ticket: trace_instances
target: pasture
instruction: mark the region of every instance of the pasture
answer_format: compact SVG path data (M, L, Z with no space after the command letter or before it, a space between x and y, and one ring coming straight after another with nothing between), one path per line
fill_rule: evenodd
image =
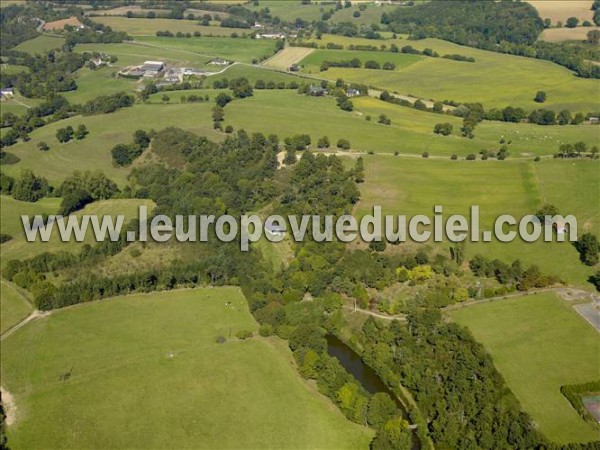
M22 202L15 200L10 197L2 195L0 199L2 226L2 232L13 235L13 239L1 245L2 255L1 265L3 266L12 259L26 259L47 252L65 251L74 252L79 251L84 243L93 245L95 241L90 228L83 243L76 242L73 238L68 242L62 242L55 224L49 242L42 242L39 238L34 242L28 242L22 228L21 215L54 214L58 212L61 199L57 198L45 198L35 203ZM124 224L138 216L138 207L145 204L150 212L155 204L150 200L128 199L111 199L92 203L74 214L79 218L83 215L97 215L101 219L106 215L111 216L116 220L117 215L125 215Z
M332 68L320 75L330 80L343 79L347 81L360 83L402 94L437 100L453 100L459 102L480 102L487 109L495 107L502 108L509 105L522 107L528 111L542 107L558 111L566 108L574 112L585 112L594 111L597 107L598 80L578 78L566 68L547 61L492 52L462 46L438 39L427 39L411 41L399 39L383 41L388 45L394 41L399 47L410 45L420 50L430 48L442 55L449 54L458 54L476 58L474 63L455 61L442 58L425 58L398 71L376 71L364 69ZM336 37L324 37L323 43L333 42L350 45L355 39ZM547 92L547 101L542 105L534 102L535 93L539 90ZM363 40L356 40L356 44L364 44ZM372 52L373 58L380 52ZM389 57L392 53L382 53Z
M3 333L18 323L30 314L33 309L32 306L20 291L11 283L3 279L0 279L0 333Z
M7 428L8 438L13 448L44 448L51 447L84 448L97 447L144 448L368 448L373 431L351 423L324 397L298 376L288 346L280 339L255 337L242 341L234 339L238 330L257 330L257 325L249 313L245 299L238 288L223 287L134 295L106 300L59 311L29 324L4 341L2 355L2 384L14 397L16 408L15 423ZM215 340L220 334L228 341L220 345ZM63 382L61 376L67 371L71 376Z
M519 220L522 216L535 213L545 201L558 207L562 215L573 214L583 223L591 216L598 218L598 203L592 199L600 198L600 181L597 176L599 163L591 161L579 161L574 167L570 161L547 160L536 163L528 161L459 161L407 158L384 155L365 156L365 183L359 186L362 198L356 208L355 214L360 217L371 212L374 205L382 205L383 214L404 214L409 218L420 213L432 217L434 205L442 205L444 219L455 213L469 216L470 205L479 205L481 230L493 230L493 223L499 215L510 214ZM568 242L541 242L527 243L518 239L508 243L502 243L493 238L492 242L466 242L466 258L470 259L477 254L510 262L518 258L525 265L537 264L542 273L558 276L571 284L589 288L587 278L594 273L594 268L583 265L575 248ZM569 179L560 174L561 182L554 179L560 173L570 174ZM578 182L571 183L576 177Z
M136 81L116 76L120 68L112 67L102 67L95 70L92 70L87 67L83 67L75 73L75 78L77 85L77 89L73 91L62 93L63 96L68 99L70 103L77 104L81 104L94 99L100 96L109 95L124 91L128 93L132 93L136 86Z
M204 36L208 35L219 36L229 36L234 32L241 36L245 34L250 34L253 30L240 28L228 28L216 26L203 26L198 24L197 21L158 18L152 19L136 18L114 17L97 17L93 20L111 27L114 31L124 31L133 36L155 36L156 31L169 31L175 34L176 32L189 33L199 32Z
M42 54L50 50L60 48L65 43L65 39L62 37L46 35L39 35L41 36L23 42L14 48L14 50L19 51L25 52L33 55L38 54Z
M257 6L251 3L244 6L253 11L259 11L265 8L269 8L272 17L278 17L282 20L292 22L299 18L306 21L320 20L324 11L328 11L330 9L335 9L335 5L320 5L316 4L302 5L299 1L261 0Z
M537 9L540 16L543 19L549 18L554 26L560 21L564 24L569 17L576 17L582 22L586 20L592 22L593 16L593 12L591 8L593 2L589 0L556 0L552 1L542 0L528 0L526 1Z
M453 311L450 315L455 322L467 327L492 356L495 365L521 404L524 411L530 414L542 433L551 440L563 444L574 442L587 442L600 439L600 430L583 420L560 391L560 386L595 381L600 378L600 340L597 332L575 312L569 304L561 300L554 293L544 293L471 306Z
M125 183L129 169L114 167L110 151L118 143L131 143L133 134L137 129L158 130L171 126L177 126L204 135L213 140L221 139L223 135L213 129L210 114L213 105L208 103L160 105L141 104L119 110L113 113L86 117L76 116L47 125L32 132L30 142L20 142L10 147L10 152L22 159L16 164L2 167L3 172L15 176L19 174L21 168L27 168L55 183L59 182L75 170L101 170L110 178L122 187ZM80 124L85 124L90 133L84 140L73 140L67 143L59 143L55 136L57 129L70 125L76 128ZM49 144L50 150L46 152L39 151L36 146L42 140Z

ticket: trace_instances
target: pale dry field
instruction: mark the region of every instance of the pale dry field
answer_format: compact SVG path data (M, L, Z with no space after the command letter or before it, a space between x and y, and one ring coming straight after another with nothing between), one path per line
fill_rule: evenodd
M288 69L292 65L298 63L312 53L314 49L301 47L287 47L280 52L276 55L265 62L264 66L280 69Z
M533 0L527 2L534 6L538 11L542 19L550 18L554 26L559 20L564 24L569 17L576 17L581 21L588 20L592 23L593 13L591 9L593 2L592 0Z
M588 33L593 30L600 30L600 27L579 27L575 28L553 28L544 30L539 39L549 42L553 42L572 41L574 40L579 41L586 40Z

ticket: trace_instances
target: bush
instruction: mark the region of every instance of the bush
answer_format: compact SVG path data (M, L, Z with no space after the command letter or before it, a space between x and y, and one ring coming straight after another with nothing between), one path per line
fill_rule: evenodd
M476 155L474 154L469 154L468 156L467 154L466 160L467 160L471 161L476 160Z
M236 337L241 340L245 340L252 337L253 336L253 332L249 330L245 330L243 329L236 332Z

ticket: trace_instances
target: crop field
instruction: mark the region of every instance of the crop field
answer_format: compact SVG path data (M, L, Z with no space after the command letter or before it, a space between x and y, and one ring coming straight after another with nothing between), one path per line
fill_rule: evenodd
M136 18L114 17L97 17L93 20L111 27L114 31L124 31L133 36L154 36L157 31L169 31L175 34L176 32L189 33L193 33L198 30L202 35L225 36L229 36L234 32L241 36L244 34L248 34L253 30L240 28L228 28L216 26L203 26L198 24L196 20L188 20L166 19L159 18L153 19Z
M287 70L291 65L296 64L300 62L314 51L314 49L307 48L301 47L287 47L279 52L273 57L268 60L263 64L266 66L271 67L282 70Z
M18 323L28 315L33 309L31 305L24 297L15 286L3 279L0 279L0 333L3 333L10 328Z
M430 160L396 157L384 155L365 156L366 182L360 186L361 198L355 213L360 217L372 211L373 205L381 205L384 214L402 214L411 217L418 214L423 214L433 217L433 205L442 205L445 219L454 213L469 216L470 205L479 205L481 230L493 230L493 222L501 214L512 214L518 221L522 216L535 213L545 201L558 207L562 214L572 214L585 223L590 216L598 217L598 204L589 199L600 198L600 185L597 162L581 161L572 167L571 162L550 160L537 163L526 161L458 161ZM555 275L578 286L585 286L588 278L595 270L580 263L578 253L569 242L544 242L526 243L518 239L510 243L490 242L466 243L467 259L477 254L510 262L518 258L526 265L536 264L544 274ZM570 178L561 177L563 181L558 181L554 178L565 171L570 174ZM578 182L573 185L568 180L578 177ZM556 261L561 261L560 268L556 266ZM568 182L569 189L562 191ZM568 203L568 198L578 199Z
M555 0L553 1L541 0L526 1L531 4L537 9L539 14L542 19L550 18L554 26L560 21L564 24L569 17L577 17L581 21L588 20L592 23L593 15L591 8L592 1L588 0Z
M350 422L327 400L300 378L292 364L291 354L284 341L256 337L243 341L233 338L240 329L256 331L257 326L248 311L245 300L238 288L212 288L126 296L55 312L51 316L32 322L3 342L2 361L2 384L13 395L17 406L15 421L7 430L11 446L18 448L64 447L69 448L110 447L211 448L367 448L373 432ZM221 345L214 340L219 335L232 338ZM60 382L60 375L69 371L70 379Z
M442 100L452 100L460 102L480 102L487 108L502 108L509 105L522 107L528 110L544 107L558 111L566 108L574 112L587 112L596 110L598 86L597 80L578 78L570 71L551 62L485 51L453 44L446 41L435 39L427 39L412 41L401 39L396 41L388 40L383 42L389 45L393 41L400 47L410 45L420 50L430 48L442 55L449 54L459 54L476 58L474 63L427 57L399 71L376 71L364 69L332 68L320 75L331 80L341 78L347 81L362 83L402 94L409 94L429 99ZM542 105L534 102L534 96L539 89L547 92L547 101ZM348 45L354 41L348 38L329 37L323 42L337 42ZM363 44L362 40L357 40L357 44ZM375 56L379 52L372 52Z
M320 66L325 61L345 61L357 58L363 63L370 60L375 61L382 65L386 62L390 62L396 64L396 70L402 70L417 62L422 61L425 57L407 54L386 52L353 51L347 50L322 50L320 49L313 52L301 61L305 71L309 73L319 73L323 77L328 78L327 72L320 72ZM379 75L379 72L390 73L395 71L389 71L364 69L362 70L367 71L375 76ZM352 71L358 69L348 69Z
M542 433L552 440L559 443L578 442L587 442L600 439L600 431L583 420L560 391L561 386L595 381L600 378L600 340L596 331L567 304L551 293L545 293L472 306L452 311L452 317L456 322L469 328L477 340L483 344L492 357L496 366L523 407L532 417Z
M26 259L47 252L66 251L75 252L80 250L83 244L95 244L91 231L86 234L85 243L78 243L73 238L68 242L61 241L55 224L49 242L43 242L39 239L35 242L28 242L23 231L21 221L21 215L54 214L58 212L61 199L43 199L35 203L22 202L3 195L0 200L2 223L2 232L13 235L13 239L1 245L2 255L1 265L4 266L10 259ZM138 207L145 204L150 212L154 204L151 200L129 199L111 199L91 203L74 215L80 217L84 215L97 215L101 218L105 215L115 216L120 215L125 215L125 223L138 216Z
M213 140L220 140L223 135L213 130L210 114L213 104L203 103L196 104L142 105L125 108L110 114L83 117L77 116L47 125L32 132L30 142L20 142L11 147L9 151L22 159L16 164L2 167L3 172L13 176L17 176L22 168L26 168L46 177L50 182L58 182L75 170L101 170L118 184L124 186L129 169L114 167L110 151L118 143L131 143L134 131L138 129L159 130L173 125L204 135ZM80 124L85 124L90 133L84 140L73 140L67 143L59 143L55 136L56 130L70 125L76 128ZM39 151L36 146L42 140L49 144L50 150L46 152Z
M22 43L15 47L15 50L24 52L29 53L33 55L37 54L41 54L49 50L60 48L64 44L65 40L63 37L59 37L47 35L41 35L33 39L28 40Z
M165 50L170 51L178 51L182 53L189 53L203 56L224 58L230 60L251 63L254 58L259 59L270 55L275 52L275 40L263 39L229 38L230 37L204 37L178 38L146 36L136 38L136 42L157 48L161 48L164 54Z
M600 27L579 27L575 28L553 28L545 29L539 39L546 41L553 42L571 41L575 40L578 41L582 41L586 40L588 33L593 30L600 30Z

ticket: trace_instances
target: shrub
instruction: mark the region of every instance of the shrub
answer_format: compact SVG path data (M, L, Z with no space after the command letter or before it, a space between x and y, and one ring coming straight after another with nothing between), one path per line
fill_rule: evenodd
M243 329L236 332L236 337L241 340L245 340L252 337L253 336L253 332L249 330L245 330Z
M337 142L337 147L343 150L349 150L351 147L351 145L349 141L345 139L339 139Z

